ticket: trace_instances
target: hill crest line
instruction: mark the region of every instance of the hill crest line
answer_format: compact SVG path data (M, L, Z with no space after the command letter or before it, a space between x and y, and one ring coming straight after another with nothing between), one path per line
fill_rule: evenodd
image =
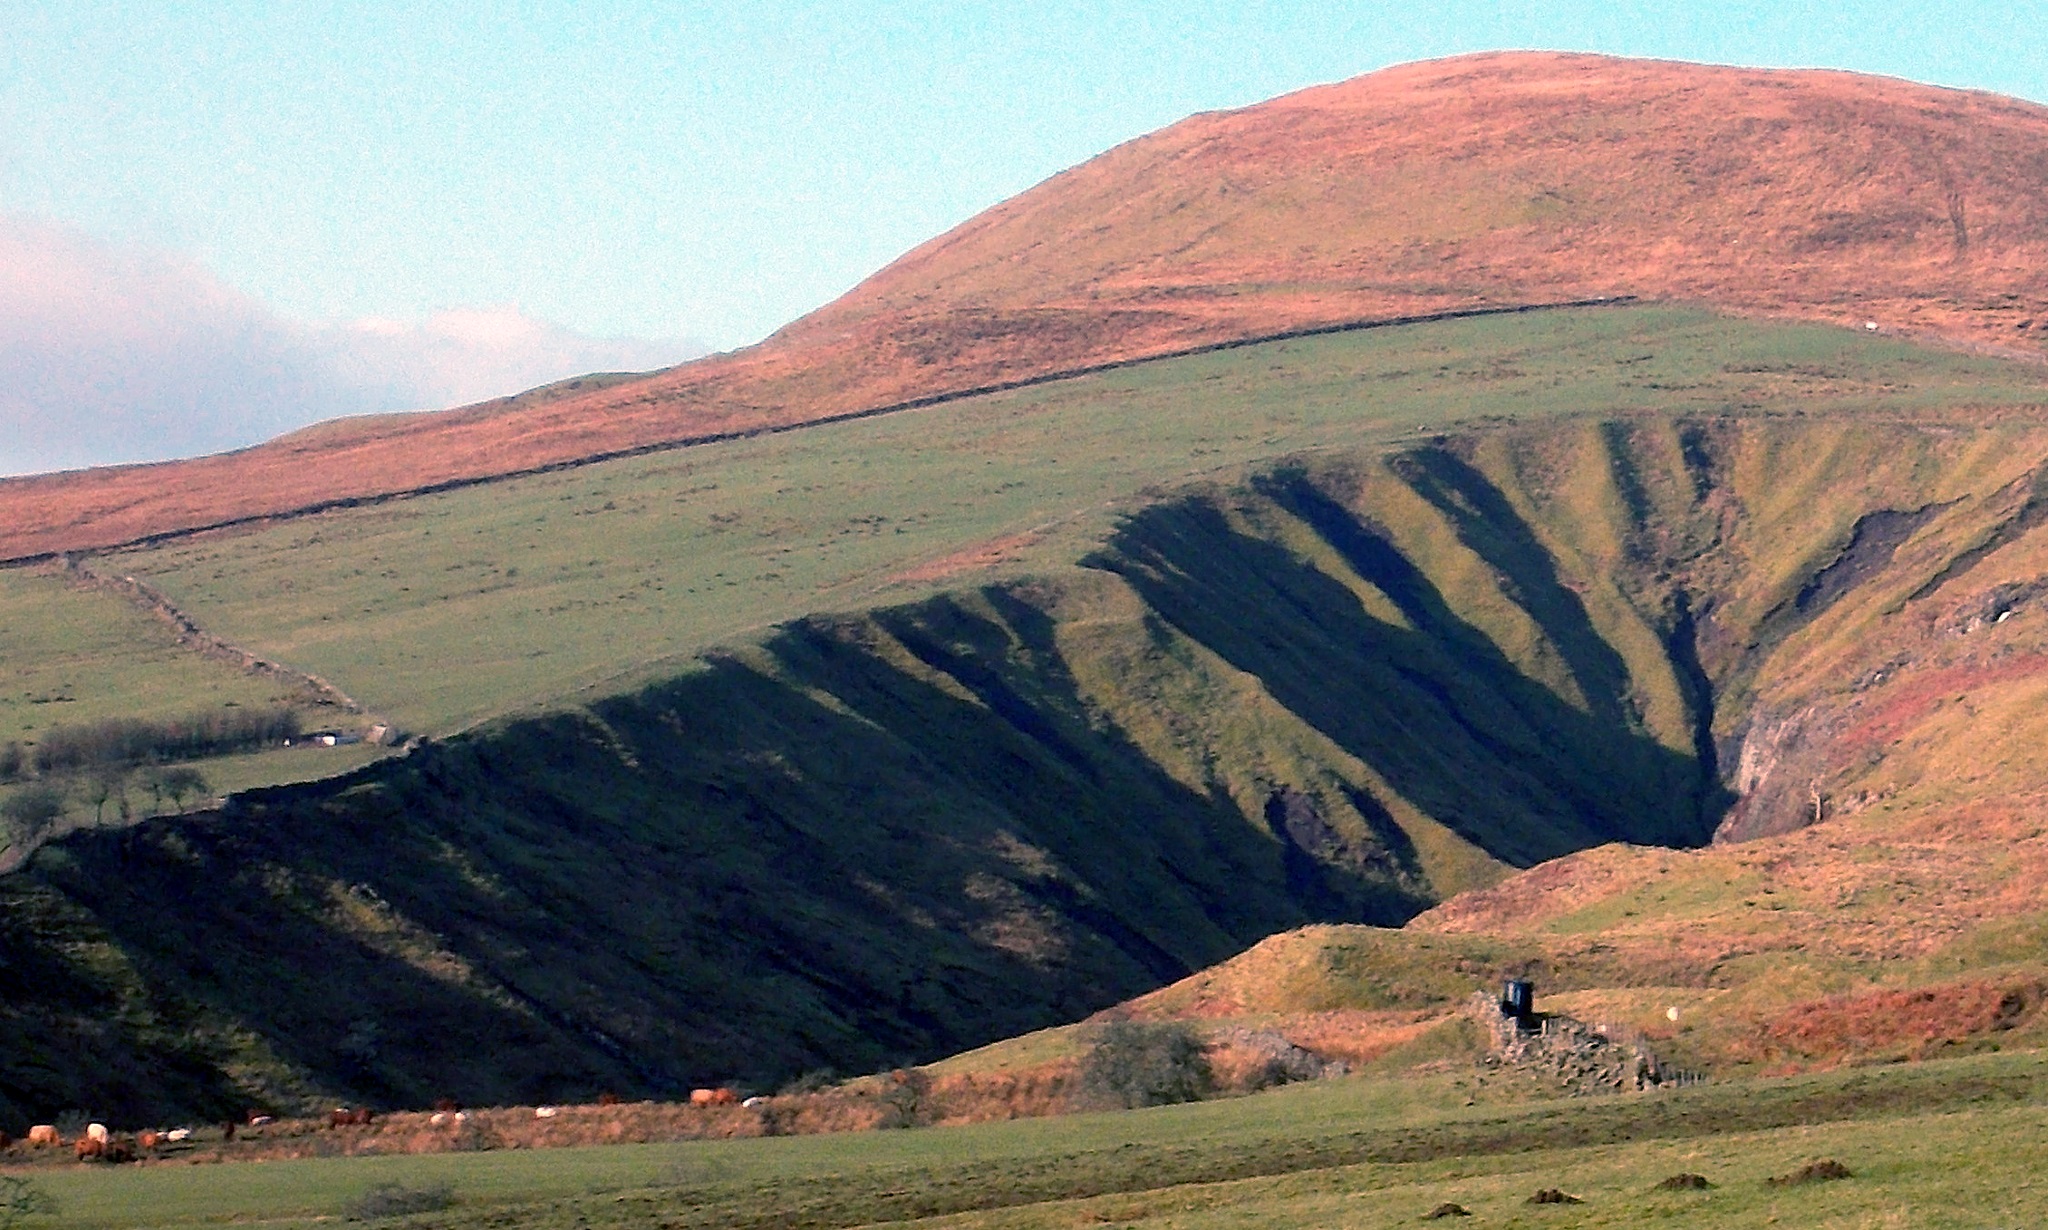
M1408 316L1369 318L1298 328L1204 344L1148 355L1049 372L789 423L679 437L516 469L382 492L338 497L292 508L237 517L148 534L96 546L0 558L0 568L18 568L58 562L71 567L76 560L97 554L151 546L225 529L287 521L340 509L370 506L686 448L782 434L931 407L969 398L1033 387L1157 363L1287 340L1464 319L1559 310L1622 306L1640 301L1632 294L1546 302L1454 309Z

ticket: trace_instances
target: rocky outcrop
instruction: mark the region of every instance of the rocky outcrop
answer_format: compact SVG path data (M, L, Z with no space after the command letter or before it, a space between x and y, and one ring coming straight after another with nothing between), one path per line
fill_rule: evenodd
M1562 1014L1538 1014L1525 1021L1503 1013L1495 999L1482 993L1474 996L1468 1011L1489 1032L1489 1054L1480 1062L1492 1069L1515 1069L1538 1076L1577 1096L1637 1091L1699 1083L1701 1075L1665 1066L1639 1036L1630 1031L1601 1024L1590 1024Z

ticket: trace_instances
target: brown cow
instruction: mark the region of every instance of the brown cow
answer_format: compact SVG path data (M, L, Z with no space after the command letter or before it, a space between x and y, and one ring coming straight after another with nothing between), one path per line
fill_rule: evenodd
M461 1104L457 1100L447 1097L443 1097L436 1100L433 1105L433 1109L438 1112L448 1113L462 1110Z
M155 1150L164 1142L161 1134L153 1130L144 1130L137 1135L137 1145L144 1150Z
M623 1100L618 1094L609 1091L599 1092L597 1099L598 1106L614 1106L622 1104Z
M109 1136L106 1140L99 1140L93 1136L79 1136L78 1141L78 1160L85 1162L104 1162L108 1165L117 1165L135 1160L135 1144Z
M729 1088L722 1087L711 1089L700 1088L692 1090L690 1098L692 1106L718 1106L735 1105L740 1101L736 1091Z
M11 1149L14 1143L14 1138L4 1130L0 1130L0 1151Z
M351 1126L368 1126L373 1120L374 1112L367 1108L352 1108L343 1107L334 1109L328 1116L328 1127L337 1128Z

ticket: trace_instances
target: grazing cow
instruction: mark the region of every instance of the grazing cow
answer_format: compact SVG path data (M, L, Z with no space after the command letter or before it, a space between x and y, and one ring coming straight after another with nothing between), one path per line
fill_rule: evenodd
M0 1129L0 1151L4 1151L12 1147L14 1143L14 1138L8 1133Z
M597 1098L597 1104L601 1106L611 1106L620 1105L623 1100L618 1094L608 1091L600 1093Z
M350 1126L369 1126L373 1120L374 1112L367 1108L353 1108L341 1107L330 1112L328 1122L329 1128L338 1128Z
M132 1143L126 1140L98 1139L88 1136L79 1138L75 1145L77 1160L81 1162L95 1162L111 1164L130 1163L137 1160L137 1155Z
M549 1119L557 1116L559 1112L559 1108L552 1106L540 1106L535 1108L534 1114L536 1119Z
M447 1097L442 1097L433 1103L433 1109L440 1112L449 1113L461 1110L461 1105L457 1100Z
M144 1130L137 1135L137 1145L143 1150L154 1150L164 1143L164 1136L153 1130Z
M191 1129L182 1127L165 1132L165 1141L172 1143L181 1143L189 1139L192 1133Z
M87 1125L84 1136L103 1145L110 1141L110 1130L102 1123L94 1122Z
M223 1123L223 1138L224 1142L231 1142L235 1139L238 1125L232 1119Z
M81 1162L123 1163L137 1161L137 1155L131 1143L124 1140L103 1139L86 1136L78 1139L75 1145L76 1159Z
M693 1089L690 1096L691 1104L695 1106L722 1106L738 1104L739 1098L736 1092L729 1088L720 1087L713 1089Z
M62 1142L58 1129L53 1125L45 1124L31 1126L27 1139L31 1146L59 1146Z
M262 1127L275 1122L275 1116L252 1110L247 1113L247 1124L251 1127Z

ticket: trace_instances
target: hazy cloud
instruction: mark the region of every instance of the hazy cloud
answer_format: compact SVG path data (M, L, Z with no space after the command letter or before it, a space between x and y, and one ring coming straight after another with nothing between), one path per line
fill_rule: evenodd
M192 262L165 253L101 244L78 232L28 219L0 217L0 475L185 456L244 446L323 419L357 413L435 408L477 401L590 371L652 369L703 353L689 342L589 338L509 308L449 311L415 322L369 320L313 326L283 319Z

